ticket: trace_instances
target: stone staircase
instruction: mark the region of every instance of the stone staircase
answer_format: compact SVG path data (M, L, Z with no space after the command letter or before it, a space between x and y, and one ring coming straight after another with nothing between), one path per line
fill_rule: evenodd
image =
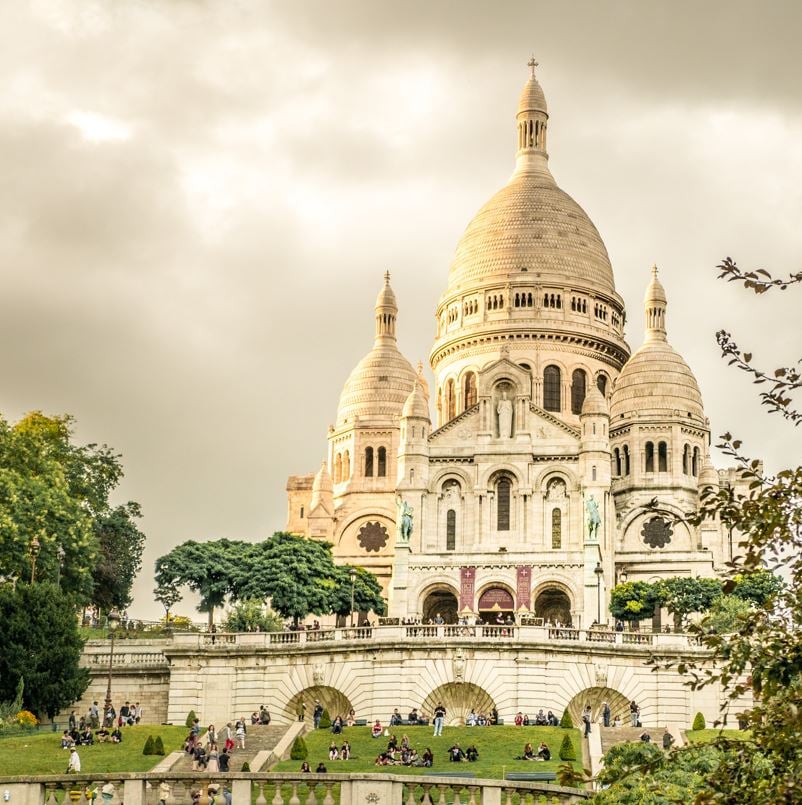
M257 770L254 766L254 760L258 754L263 753L262 757L266 759L271 750L275 748L288 729L288 725L275 725L277 726L248 725L245 743L245 749L236 748L232 751L229 770L239 772L246 760L253 771ZM182 757L171 767L170 771L192 772L192 758L183 752ZM219 745L219 750L222 751L222 741Z

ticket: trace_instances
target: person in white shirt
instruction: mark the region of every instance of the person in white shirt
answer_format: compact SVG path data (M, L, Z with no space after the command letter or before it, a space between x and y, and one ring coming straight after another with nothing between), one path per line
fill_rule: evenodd
M81 769L81 761L76 749L73 747L70 755L67 772L70 773L80 773Z

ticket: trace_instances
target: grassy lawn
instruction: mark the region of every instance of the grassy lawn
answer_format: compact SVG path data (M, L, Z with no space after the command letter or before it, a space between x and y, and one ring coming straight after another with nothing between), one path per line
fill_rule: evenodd
M719 737L723 737L738 740L745 740L749 739L751 734L748 730L744 731L733 729L702 729L704 730L686 731L686 737L690 743L698 743L709 742Z
M141 725L124 728L122 744L105 743L77 748L84 772L146 771L156 765L162 758L158 756L148 756L141 754L148 735L161 735L166 754L179 749L188 730L183 726ZM69 751L60 747L61 733L48 733L41 732L0 739L0 776L60 774L67 769Z
M400 742L404 734L409 736L411 745L421 754L428 746L433 750L435 764L431 768L396 766L375 766L375 757L387 747L388 738L372 739L369 727L347 727L342 735L334 736L327 730L314 731L304 737L310 754L307 759L313 771L322 760L330 773L345 773L354 772L423 775L435 772L460 772L482 778L501 779L504 771L535 772L554 771L565 762L559 759L559 748L566 731L571 737L578 760L575 764L579 767L582 756L580 730L563 730L558 727L528 727L498 726L494 727L445 727L441 737L433 738L432 727L398 727L393 731ZM548 762L521 761L513 758L522 754L525 742L531 742L536 750L542 740L552 752L552 760ZM448 750L456 740L464 751L472 743L480 754L476 763L451 763L448 759ZM328 747L333 738L341 747L343 738L347 738L351 744L352 756L349 761L328 761ZM287 760L276 764L270 771L299 771L300 761Z

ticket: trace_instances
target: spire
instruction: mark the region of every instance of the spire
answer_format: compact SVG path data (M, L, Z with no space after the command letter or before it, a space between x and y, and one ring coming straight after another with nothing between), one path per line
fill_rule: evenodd
M665 291L658 278L658 266L652 265L652 279L647 288L644 300L646 323L646 332L645 337L646 341L657 340L667 340L666 333L666 320L667 298Z
M531 71L520 95L516 120L518 140L518 152L519 161L522 156L546 155L546 135L548 115L545 97L542 89L535 75L535 69L538 64L533 55L527 63Z
M376 324L375 337L375 343L379 344L388 340L396 341L396 322L398 309L395 295L390 285L390 272L385 270L384 279L384 284L377 297L375 307L375 320Z
M331 514L333 510L332 492L333 492L332 480L329 472L325 458L313 481L311 502L310 507L310 512L314 512L318 506L322 506L327 513Z

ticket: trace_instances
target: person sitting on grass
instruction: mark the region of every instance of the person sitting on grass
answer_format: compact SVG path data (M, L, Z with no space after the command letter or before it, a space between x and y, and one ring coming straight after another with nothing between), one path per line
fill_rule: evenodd
M471 710L466 718L466 726L471 727L476 726L478 721L478 717L473 708Z
M549 747L543 742L541 742L539 748L537 755L537 759L543 761L551 761L551 753Z
M341 746L340 753L340 760L349 760L351 755L351 749L350 744L346 739Z
M61 740L61 749L71 749L75 744L68 730L64 730Z
M477 748L472 743L465 751L465 756L468 762L477 762L479 755Z
M94 733L98 743L101 743L109 741L109 731L104 727L102 727Z
M519 711L516 715L514 721L515 726L519 726L518 727L522 726L523 722L523 714Z
M417 725L419 719L417 709L413 708L408 715L408 721L410 725Z
M122 733L120 727L116 727L111 733L110 739L112 743L118 743L116 744L122 743L123 738Z
M449 758L450 762L463 762L465 759L465 754L457 742L449 748Z
M93 745L93 738L92 731L87 724L84 729L80 736L79 741L80 745Z
M388 751L395 751L398 747L398 743L397 738L393 733L390 737L387 748Z
M433 753L431 749L427 747L424 752L421 759L423 767L433 767Z
M315 773L321 774L325 774L328 773L327 769L322 760L318 765L315 771Z
M547 716L547 722L548 726L559 726L559 720L550 709Z
M371 730L371 734L373 738L381 737L383 731L381 725L380 721L377 719L374 724Z
M302 765L300 771L302 773L311 773L311 768L308 762L303 760Z
M333 734L341 734L344 726L342 717L339 715L337 715L332 723L331 730Z
M330 761L337 760L339 759L339 750L335 742L332 741L329 748L329 753L328 751Z
M525 747L524 747L522 756L516 759L530 760L534 760L535 754L533 747L531 743L526 743Z
M535 718L535 724L538 726L546 726L548 722L547 718L542 709L540 709L537 714Z
M524 714L523 719L523 723L522 721L523 726L530 726L531 722L529 717L528 714Z
M410 740L409 738L405 733L402 737L400 746L401 750L410 748Z

